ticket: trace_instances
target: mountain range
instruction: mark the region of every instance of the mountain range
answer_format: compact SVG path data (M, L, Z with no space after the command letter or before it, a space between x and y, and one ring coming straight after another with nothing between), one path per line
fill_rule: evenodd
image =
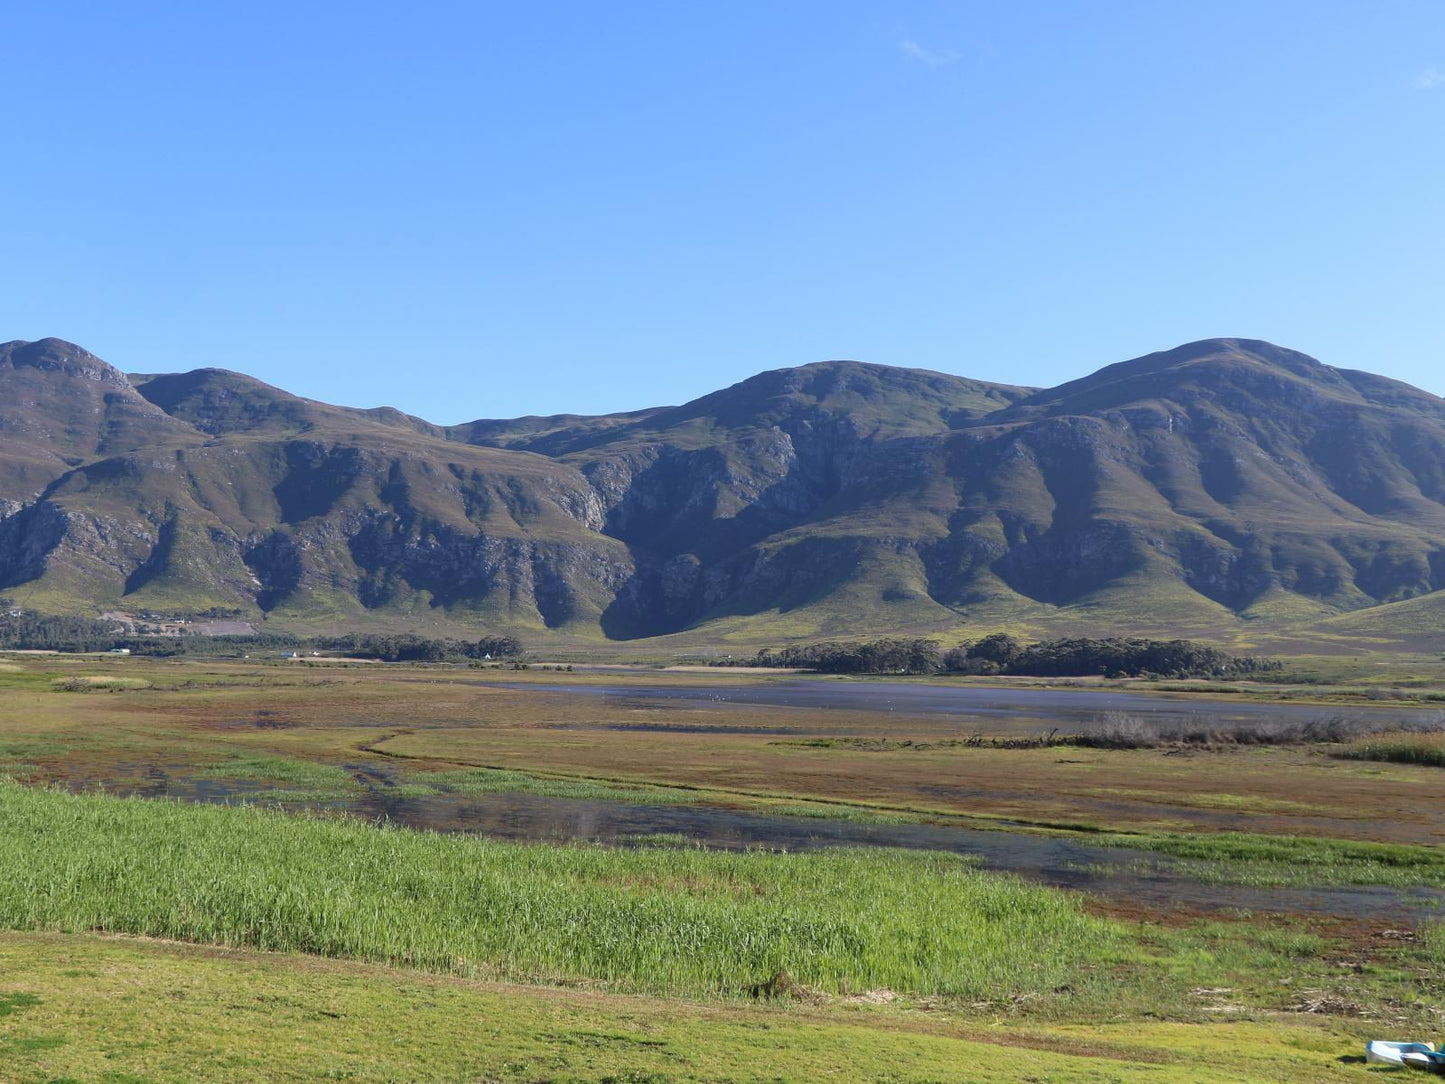
M591 642L670 637L669 643L735 645L906 632L953 638L1003 629L1031 634L1188 635L1237 641L1285 634L1317 643L1427 641L1445 620L1445 400L1382 376L1337 368L1263 341L1214 338L1123 362L1052 389L1016 387L921 370L837 360L766 372L686 404L611 415L530 417L439 426L389 408L358 410L303 399L239 373L125 374L72 343L47 339L0 344L0 595L37 612L230 611L260 627L293 630L515 631L532 640Z

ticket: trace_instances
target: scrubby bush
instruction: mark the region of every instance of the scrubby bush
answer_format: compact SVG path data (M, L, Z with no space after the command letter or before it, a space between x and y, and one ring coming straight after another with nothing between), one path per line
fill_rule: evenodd
M1390 724L1338 715L1321 715L1308 718L1225 720L1203 713L1183 720L1112 711L1065 739L1071 744L1088 747L1123 749L1150 748L1166 745L1276 745L1357 743L1338 755L1360 759L1406 759L1385 755L1386 748L1401 750L1431 747L1445 752L1439 742L1417 737L1413 742L1404 741L1404 735L1445 735L1445 715ZM1394 743L1359 741L1389 728Z

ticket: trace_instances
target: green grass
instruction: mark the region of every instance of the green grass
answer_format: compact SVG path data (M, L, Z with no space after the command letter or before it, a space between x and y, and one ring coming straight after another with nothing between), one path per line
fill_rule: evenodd
M780 1084L850 1081L895 1084L1076 1084L1235 1084L1253 1081L1323 1082L1366 1073L1338 1064L1342 1055L1358 1054L1376 1026L1322 1013L1252 1021L1214 1015L1195 1025L1144 1020L1053 1026L968 1020L934 1009L792 1004L702 1004L574 990L502 986L373 965L108 937L0 933L0 989L14 1001L13 1015L0 1020L0 1036L11 1040L0 1075L9 1084L145 1082L149 1084L303 1084L324 1079L369 1084L537 1083Z
M1383 735L1360 741L1337 753L1340 758L1445 767L1445 734L1422 734L1399 733Z
M1445 850L1424 846L1362 842L1326 838L1224 832L1218 833L1102 833L1089 836L1089 842L1103 846L1148 850L1179 860L1172 868L1207 883L1270 887L1384 886L1405 889L1420 887L1445 888Z
M238 754L225 761L206 768L200 775L210 778L242 780L290 785L296 792L305 793L313 789L322 791L354 790L355 782L350 772L339 766L279 756Z
M43 689L51 686L58 675L52 670L39 670L9 662L0 662L0 692Z
M1417 934L1424 958L1436 971L1445 967L1445 920L1431 920L1421 924Z
M962 999L1042 991L1084 982L1097 963L1120 949L1121 927L1085 914L1075 901L1051 890L977 872L952 856L891 852L820 852L793 855L513 844L290 816L245 807L207 807L38 791L0 783L0 924L16 929L101 930L408 964L429 969L539 981L598 981L622 988L709 995L739 994L783 969L804 985L831 991L880 987Z
M0 1018L11 1015L23 1009L29 1008L39 1004L39 998L31 994L23 993L11 993L7 994L0 994Z

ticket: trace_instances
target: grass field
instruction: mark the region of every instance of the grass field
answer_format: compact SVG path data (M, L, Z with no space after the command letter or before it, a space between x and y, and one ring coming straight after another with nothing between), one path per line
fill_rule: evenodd
M446 1072L485 1072L493 1080L805 1079L824 1071L880 1080L1005 1080L1028 1064L1045 1080L1120 1079L1118 1073L1155 1072L1154 1079L1246 1079L1303 1058L1304 1079L1325 1079L1358 1045L1363 1017L1418 1031L1439 1022L1434 975L1445 959L1442 930L1321 932L1296 922L1197 918L1169 924L1090 914L1082 898L971 869L956 858L895 853L725 854L688 849L503 844L260 811L46 792L0 785L0 927L22 932L0 936L0 1052L22 1080L88 1080L323 1079L319 1063L352 1080L454 1080ZM1234 1036L1262 1024L1295 1036L1243 1053L1218 1030L1223 1020ZM311 957L378 962L403 969L388 972L309 961ZM1211 1053L1201 1066L1181 1062L1178 1043ZM452 1016L464 1006L484 1022L481 1035ZM200 952L175 941L271 952ZM1056 1048L1047 1060L1018 1051ZM706 1039L689 1033L706 1019Z
M1379 1026L1333 1014L1252 1014L1228 1010L1230 992L1208 997L1216 1019L1199 1022L1140 1020L1079 1023L1013 1022L1007 1012L966 1018L936 1009L903 1009L863 999L831 1005L704 1003L491 983L343 961L101 936L0 933L0 1057L10 1084L229 1084L241 1080L281 1084L343 1079L363 1084L456 1084L460 1082L650 1084L806 1084L832 1080L916 1084L1033 1082L1037 1084L1223 1084L1244 1081L1326 1082L1376 1079L1358 1065L1364 1042Z

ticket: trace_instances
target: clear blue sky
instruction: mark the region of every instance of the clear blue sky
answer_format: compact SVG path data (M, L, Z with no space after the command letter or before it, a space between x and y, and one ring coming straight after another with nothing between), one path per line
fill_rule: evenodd
M312 397L359 406L391 404L440 422L525 413L599 412L681 401L762 370L839 356L1047 386L1128 357L1214 334L1259 337L1445 393L1445 4L1438 0L1119 2L744 0L483 3L56 3L1 6L0 339L64 336L133 372L232 367Z

